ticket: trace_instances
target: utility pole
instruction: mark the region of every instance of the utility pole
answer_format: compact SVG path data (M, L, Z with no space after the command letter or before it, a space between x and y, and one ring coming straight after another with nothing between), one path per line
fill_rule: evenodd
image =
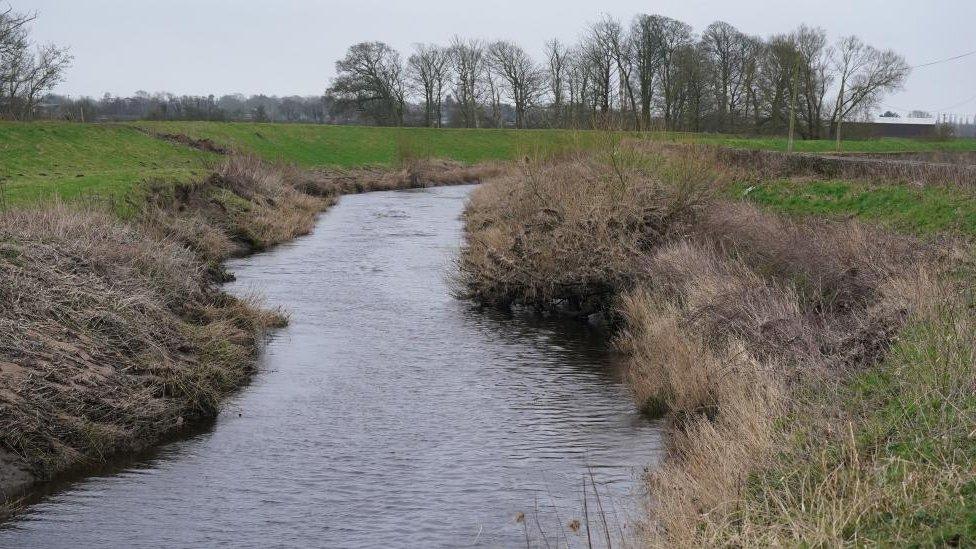
M841 131L843 119L843 112L842 108L845 92L847 72L847 65L845 62L844 74L842 77L840 89L837 100L837 105L836 109L837 115L835 134L836 141L835 146L835 150L840 153L841 149Z
M792 153L794 149L795 117L795 108L798 80L798 60L794 60L792 89L790 91L790 107L789 124L788 153Z
M841 150L841 130L843 118L843 114L839 114L836 127L836 137L835 150L840 153Z

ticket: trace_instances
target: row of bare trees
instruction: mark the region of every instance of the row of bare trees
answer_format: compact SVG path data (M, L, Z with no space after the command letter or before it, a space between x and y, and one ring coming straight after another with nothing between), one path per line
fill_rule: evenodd
M30 24L34 19L35 15L14 12L10 7L0 11L0 118L9 118L23 120L32 118L38 103L44 95L62 81L66 70L70 65L72 58L67 49L58 47L52 44L42 45L35 45L30 36Z
M885 94L900 89L911 70L903 57L889 50L879 50L850 35L831 45L823 29L805 26L764 39L747 34L722 21L709 25L699 36L690 25L666 16L641 14L627 24L608 17L588 26L574 46L551 40L540 63L514 42L455 38L449 46L418 44L406 59L382 41L354 45L336 65L338 75L327 93L340 105L356 111L378 124L402 125L409 101L422 105L424 125L545 127L653 129L772 133L794 126L801 136L812 139L840 133L843 122L858 119L877 106Z

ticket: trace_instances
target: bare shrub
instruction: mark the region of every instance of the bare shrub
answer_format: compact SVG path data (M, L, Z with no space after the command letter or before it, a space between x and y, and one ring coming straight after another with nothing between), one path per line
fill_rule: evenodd
M538 163L525 161L517 169L474 192L466 212L467 244L461 254L461 269L467 294L484 303L494 305L524 304L544 308L558 308L583 314L603 309L613 295L631 285L635 271L635 262L642 252L660 244L689 224L704 201L708 182L702 183L694 170L675 169L671 164L649 167L629 164L612 153L604 158L579 154Z

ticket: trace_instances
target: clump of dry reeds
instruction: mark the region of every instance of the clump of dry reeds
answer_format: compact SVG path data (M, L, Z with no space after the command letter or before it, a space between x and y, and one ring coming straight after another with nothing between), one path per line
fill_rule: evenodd
M782 425L791 412L830 417L836 411L804 406L796 392L872 365L884 356L908 314L906 304L887 295L884 289L905 270L914 268L922 253L916 243L851 223L792 221L745 204L716 202L707 209L690 235L651 254L643 264L643 282L620 301L626 321L618 342L631 356L630 377L637 397L645 408L670 414L669 458L650 478L655 501L652 539L665 544L704 545L717 540L700 537L702 524L723 522L722 516L738 509L750 474L764 467L790 430Z
M474 191L466 212L467 242L460 259L465 293L484 303L494 305L522 304L589 315L605 308L614 295L631 285L641 253L657 246L688 226L703 202L709 182L698 180L702 173L697 164L679 169L633 165L612 154L604 158L580 154L537 162L525 161L515 170Z
M143 447L186 421L212 414L220 397L249 376L258 333L281 322L280 317L221 293L212 287L203 262L176 241L156 239L134 224L120 223L110 214L58 205L35 210L11 210L0 216L0 351L0 442L41 478L83 462L99 460L117 450Z
M334 198L313 196L297 188L295 182L304 175L294 168L267 164L255 156L233 155L219 165L207 181L177 185L165 184L153 186L139 216L141 222L165 237L173 237L197 251L207 260L218 261L232 255L262 250L274 245L308 233L314 225L315 216L333 202Z
M828 392L846 377L883 361L908 319L918 317L921 272L937 271L936 248L851 221L792 220L748 204L715 199L708 190L724 178L711 156L693 147L662 150L638 163L610 153L523 165L521 170L475 191L466 215L468 243L461 258L462 281L471 296L491 305L521 304L560 311L568 301L575 312L608 306L621 321L615 341L630 356L629 378L640 407L669 419L668 458L649 478L652 516L646 526L648 543L671 546L710 545L735 539L747 545L761 539L762 528L752 524L744 531L743 509L758 515L749 502L750 478L796 448L789 445L800 433L839 432L838 421L848 413L839 403L809 396Z

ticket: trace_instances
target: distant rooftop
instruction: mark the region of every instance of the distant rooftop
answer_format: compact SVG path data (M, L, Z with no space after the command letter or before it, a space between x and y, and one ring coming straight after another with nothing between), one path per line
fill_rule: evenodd
M875 116L871 122L882 124L902 124L925 125L934 125L937 123L937 119L933 117L925 118L911 118L903 116L899 117L887 117Z

